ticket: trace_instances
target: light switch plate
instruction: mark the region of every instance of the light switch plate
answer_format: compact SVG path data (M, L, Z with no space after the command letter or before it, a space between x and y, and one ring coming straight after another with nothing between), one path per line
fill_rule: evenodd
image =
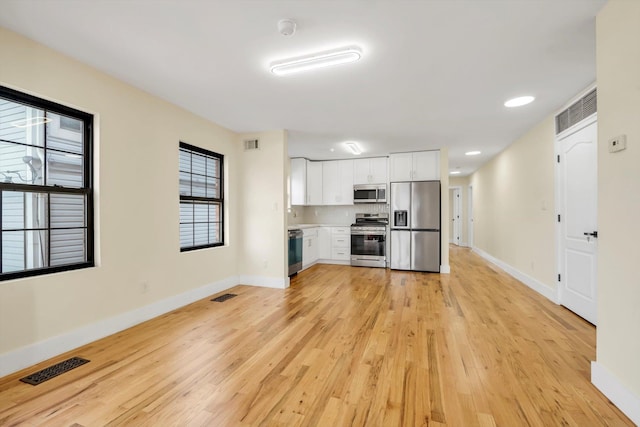
M625 149L626 149L626 135L619 135L609 140L609 152L612 153L621 151Z

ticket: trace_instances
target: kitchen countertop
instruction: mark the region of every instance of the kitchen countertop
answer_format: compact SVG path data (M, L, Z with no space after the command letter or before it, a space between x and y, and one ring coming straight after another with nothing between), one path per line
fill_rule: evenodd
M351 224L296 224L294 225L290 225L288 226L288 230L301 229L306 229L320 227L350 227Z

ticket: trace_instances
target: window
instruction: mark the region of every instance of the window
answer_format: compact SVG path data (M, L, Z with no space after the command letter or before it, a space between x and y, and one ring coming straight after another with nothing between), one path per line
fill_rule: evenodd
M0 86L0 280L44 274L93 266L93 241L92 134L93 116L77 110Z
M219 154L180 142L179 148L179 181L180 203L180 250L184 251L223 245L223 183L222 178L223 172L223 156Z

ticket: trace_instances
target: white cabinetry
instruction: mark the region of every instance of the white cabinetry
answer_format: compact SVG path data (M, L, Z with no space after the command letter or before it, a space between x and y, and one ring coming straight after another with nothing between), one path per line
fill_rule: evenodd
M404 153L391 154L389 158L390 168L390 182L413 181L440 180L440 155L439 151L422 151L424 152Z
M295 158L290 160L290 179L291 205L306 205L306 159L299 158Z
M307 205L321 205L322 203L323 192L322 188L323 182L323 173L322 162L307 161L307 174L306 178L307 200Z
M307 229L303 229L303 248L302 252L303 258L302 262L303 264L303 269L308 267L312 265L317 262L318 258L318 232L319 228L309 228Z
M338 261L350 261L350 227L331 227L331 259Z
M387 166L387 157L378 157L380 158L358 159L354 160L354 185L363 184L382 184L387 183L388 179Z
M293 158L290 163L290 177L291 205L322 205L322 162L315 162L300 158Z
M331 227L320 227L318 230L318 258L321 260L329 260L331 257Z
M326 161L322 162L322 177L323 205L353 205L353 187L354 183L353 178L353 160L338 160L336 161Z

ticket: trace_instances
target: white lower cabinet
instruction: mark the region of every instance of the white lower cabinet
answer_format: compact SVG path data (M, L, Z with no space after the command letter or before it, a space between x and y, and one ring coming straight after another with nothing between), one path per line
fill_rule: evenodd
M318 254L320 260L327 260L331 259L331 227L320 227L318 230L318 250L319 248Z
M347 264L350 263L350 226L344 226L340 227L324 226L317 228L317 239L316 243L317 251L317 261L323 263ZM307 265L304 256L304 251L310 243L303 241L303 269Z
M304 269L312 265L318 261L318 232L319 228L310 228L306 229L303 229L303 248L302 252L303 258L302 260L303 268Z
M349 227L332 227L331 236L331 259L337 261L350 261L350 239L351 239Z

